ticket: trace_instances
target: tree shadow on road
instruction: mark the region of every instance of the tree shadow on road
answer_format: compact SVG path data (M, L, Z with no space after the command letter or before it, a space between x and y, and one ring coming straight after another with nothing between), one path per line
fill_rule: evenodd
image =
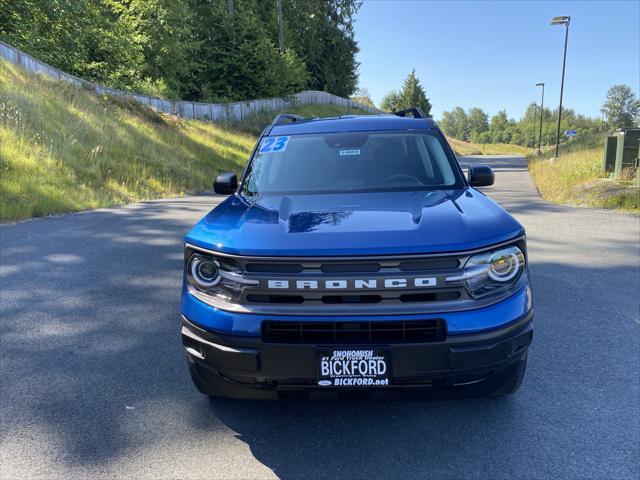
M252 455L281 478L334 478L338 475L353 478L559 478L598 477L604 470L613 478L633 478L638 469L636 458L640 423L635 412L640 394L638 382L630 382L630 360L640 349L638 330L639 302L633 295L639 284L621 285L621 278L633 281L637 267L593 268L534 261L532 268L536 312L534 341L530 351L528 372L521 390L509 397L444 401L339 401L329 402L291 401L261 402L212 399L209 406L214 417L236 432L236 436L250 447ZM619 296L627 301L611 305L610 287L622 289ZM615 330L615 349L601 348ZM194 428L208 428L200 415L194 418Z

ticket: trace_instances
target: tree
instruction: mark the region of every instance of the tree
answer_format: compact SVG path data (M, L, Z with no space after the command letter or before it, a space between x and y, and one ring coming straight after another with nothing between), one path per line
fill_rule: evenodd
M462 107L457 107L450 111L445 111L439 123L441 128L446 135L454 138L483 144L490 143L509 143L532 147L537 146L540 123L540 109L535 103L531 103L520 120L510 119L504 110L497 112L488 123L486 114L480 108L470 108L466 114ZM602 123L600 119L587 117L576 113L572 108L565 108L563 112L561 130L576 129L579 135L588 135L602 132ZM548 145L555 142L555 121L558 112L545 108L542 114L543 122L542 145Z
M358 48L354 35L354 18L361 4L360 0L282 0L284 17L285 51L283 55L277 49L278 35L275 0L235 0L232 13L226 0L0 0L0 38L60 69L91 81L126 90L190 100L246 100L267 96L285 96L305 88L327 91L342 96L350 96L356 88L358 63L356 59Z
M447 111L443 112L443 117L440 123L441 128L445 134L454 138L467 141L469 137L469 125L467 115L462 107L456 107L451 111Z
M493 141L493 143L508 143L510 138L508 134L507 129L509 122L507 114L505 110L501 110L494 115L491 119L490 126L490 130Z
M467 115L463 108L459 107L455 107L452 112L456 132L455 137L461 140L468 141L469 139L469 124Z
M200 97L206 101L237 101L255 98L264 98L285 96L303 88L307 80L307 74L303 64L293 51L288 51L282 56L274 43L265 32L259 19L254 12L243 3L236 2L233 15L229 13L226 3L213 2L205 4L201 12L202 46L200 54L202 65L198 75L198 83L200 87Z
M372 98L366 88L358 88L355 92L350 98L353 101L362 104L371 108L376 108Z
M78 0L71 2L64 0L6 0L0 2L0 38L60 69L88 80L102 83L122 89L143 90L144 81L138 66L145 63L143 48L136 34L136 28L125 4L115 0Z
M515 129L518 133L512 134L512 143L515 139L519 140L516 143L529 147L533 147L537 146L539 133L540 107L535 103L530 103L527 107L523 116L517 124Z
M607 124L611 128L618 128L631 127L640 123L640 101L628 85L621 84L612 86L608 91L606 100L601 110Z
M468 127L470 139L475 142L477 142L479 138L480 134L487 131L489 127L487 114L483 110L479 108L471 108L468 112L467 116L468 120Z
M399 110L398 104L399 100L399 92L393 90L386 93L381 100L380 109L386 112L394 112Z
M131 17L138 38L143 50L144 60L139 67L141 76L152 79L162 79L167 87L166 95L176 98L188 98L191 90L190 85L200 43L198 39L193 38L193 14L191 10L190 0L131 0L129 6L128 13Z
M413 69L403 83L403 85L398 98L397 106L400 110L412 107L420 107L427 116L430 112L432 107L420 82L415 73L415 69Z
M330 92L340 96L347 97L354 93L357 85L357 70L359 65L356 58L358 50L354 29L354 18L361 5L360 0L324 0L320 1L294 0L282 0L284 27L285 50L292 50L305 64L309 72L308 85L310 89ZM256 12L273 42L277 44L278 34L276 12L276 0L254 0L250 2L236 2L246 4Z

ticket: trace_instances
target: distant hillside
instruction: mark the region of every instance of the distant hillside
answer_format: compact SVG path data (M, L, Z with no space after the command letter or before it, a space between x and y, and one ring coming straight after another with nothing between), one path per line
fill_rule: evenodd
M224 171L240 172L256 140L255 131L275 114L265 114L265 118L250 119L247 124L223 127L209 123L181 120L157 113L135 102L116 97L97 96L90 92L61 82L30 74L0 59L0 221L9 221L60 213L117 205L134 201L179 195L189 192L209 190L216 173ZM307 115L338 115L347 113L344 108L333 105L299 107L295 109Z
M525 156L531 152L531 149L517 145L511 144L479 144L467 142L450 137L446 138L457 155L502 155L504 154Z

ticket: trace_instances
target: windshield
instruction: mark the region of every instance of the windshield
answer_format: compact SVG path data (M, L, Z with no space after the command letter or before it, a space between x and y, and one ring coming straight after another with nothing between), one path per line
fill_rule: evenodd
M243 183L243 193L248 195L265 194L289 194L425 190L462 187L462 183L451 159L447 155L439 137L427 131L378 131L374 132L350 132L264 137L257 149Z

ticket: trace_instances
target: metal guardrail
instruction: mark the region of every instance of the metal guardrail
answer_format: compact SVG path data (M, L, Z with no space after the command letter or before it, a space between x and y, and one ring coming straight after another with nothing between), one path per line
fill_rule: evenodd
M167 99L128 92L87 81L51 66L5 42L0 41L0 56L13 64L18 65L28 71L46 76L90 89L99 94L105 94L129 97L158 111L186 118L213 121L219 121L242 120L257 112L265 110L271 111L284 109L294 105L325 104L335 104L350 108L355 107L373 113L381 113L381 111L333 94L321 91L305 91L292 95L288 98L255 99L242 102L220 103L207 103Z

